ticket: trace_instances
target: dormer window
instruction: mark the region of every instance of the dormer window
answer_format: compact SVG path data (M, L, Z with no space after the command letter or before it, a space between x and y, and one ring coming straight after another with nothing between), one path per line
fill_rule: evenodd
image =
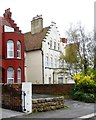
M12 40L8 40L7 45L7 58L14 58L14 42Z
M21 45L20 41L17 41L17 58L19 58L20 60L21 56Z

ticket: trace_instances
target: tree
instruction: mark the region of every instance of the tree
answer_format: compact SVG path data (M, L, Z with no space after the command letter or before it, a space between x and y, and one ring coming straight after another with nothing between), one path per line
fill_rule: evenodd
M94 42L93 40L94 46L94 69L96 69L96 30L93 32L95 32L94 35Z
M77 70L75 71L80 70L84 70L85 75L86 74L88 67L93 65L93 52L92 41L93 37L91 33L86 33L84 29L85 28L80 25L82 24L77 24L77 27L73 27L72 24L69 29L66 33L67 33L68 44L72 45L71 44L75 45L74 46L74 50L71 46L71 50L70 48L69 52L66 52L66 55L63 57L67 64L70 64L71 68L73 68ZM76 43L79 43L79 47L78 49L78 44ZM73 54L73 58L71 57Z

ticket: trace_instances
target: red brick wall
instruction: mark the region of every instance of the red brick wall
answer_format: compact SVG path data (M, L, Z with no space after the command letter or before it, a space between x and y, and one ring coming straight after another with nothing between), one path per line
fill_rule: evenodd
M2 100L1 98L2 102L2 107L8 109L10 109L18 111L22 111L22 99L21 101L22 97L22 90L21 92L22 88L21 90L22 86L21 84L2 84Z
M7 83L7 71L8 67L13 67L14 69L14 83L17 83L17 70L20 66L22 72L21 73L21 82L24 82L25 81L24 72L24 38L23 34L14 32L11 33L11 32L6 33L8 32L4 33L3 34L3 46L4 50L3 48L2 52L5 59L2 59L2 66L4 69L4 71L3 76L4 76L2 81L3 83ZM14 42L14 52L15 50L14 54L14 58L10 59L12 58L8 59L7 56L7 41L9 40L13 40ZM21 43L21 59L17 59L17 43L18 39Z
M73 87L74 89L75 84L34 84L32 85L32 89L33 91L31 92L35 93L48 94L56 94L54 95L59 94L71 94L72 92Z

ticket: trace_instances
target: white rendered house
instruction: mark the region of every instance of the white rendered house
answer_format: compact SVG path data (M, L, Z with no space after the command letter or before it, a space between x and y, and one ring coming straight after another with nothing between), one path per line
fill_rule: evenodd
M60 63L59 59L62 52L64 52L64 48L66 44L66 41L65 43L63 42L62 44L62 38L61 40L60 35L56 26L56 23L52 22L51 21L51 25L48 27L43 28L43 21L42 16L38 16L34 17L31 23L31 32L28 32L24 34L24 38L26 51L25 63L26 67L26 72L25 81L30 81L34 84L61 84L65 83L65 81L64 74L59 74L60 67Z

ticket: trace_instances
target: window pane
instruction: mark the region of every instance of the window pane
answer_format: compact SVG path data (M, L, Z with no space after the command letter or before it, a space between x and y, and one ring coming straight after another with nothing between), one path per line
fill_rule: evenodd
M57 67L57 59L55 55L55 67Z
M54 42L54 48L56 51L56 42Z
M48 55L47 57L46 55L46 63L45 63L47 67L49 64Z
M50 41L50 47L52 50L52 41Z
M51 67L53 67L53 57L51 57Z
M49 77L49 84L51 84L51 77Z
M8 79L8 83L13 84L13 79Z
M7 43L7 58L13 58L14 56L14 44L12 40L9 40Z
M22 69L18 68L17 72L18 76L17 74L18 79L17 77L18 80L18 83L21 83L21 70Z
M17 43L17 58L21 58L21 44L18 40Z
M63 84L63 77L58 77L58 84Z
M9 67L7 71L7 79L8 83L13 83L14 81L14 69L11 67Z

